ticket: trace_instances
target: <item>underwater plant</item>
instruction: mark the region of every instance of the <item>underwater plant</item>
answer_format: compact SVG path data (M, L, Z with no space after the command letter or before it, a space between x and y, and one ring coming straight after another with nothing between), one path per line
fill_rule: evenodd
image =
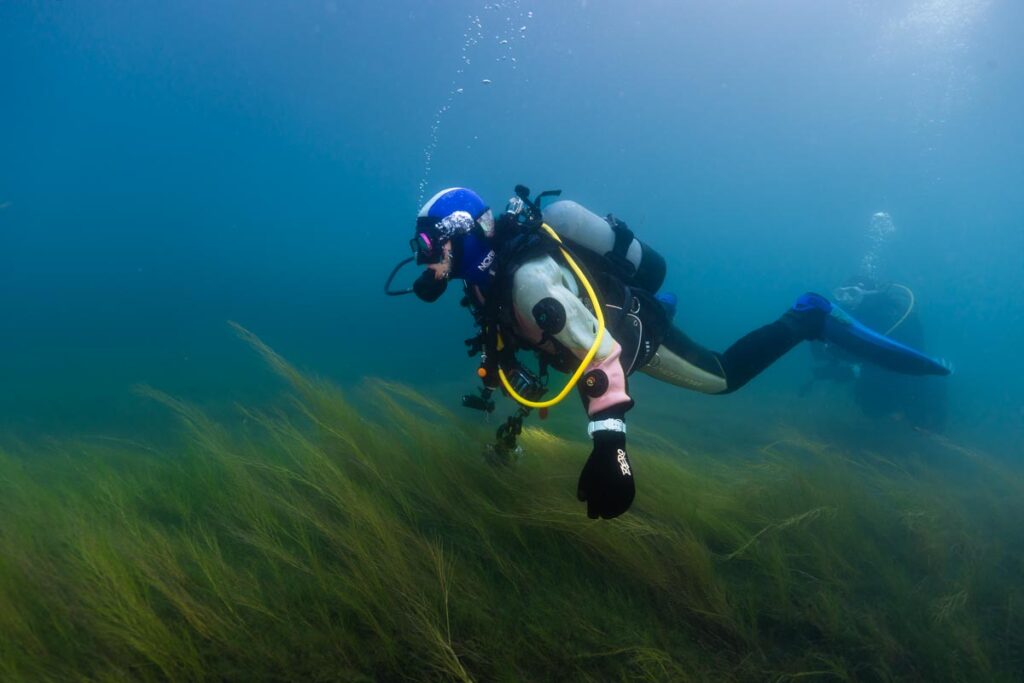
M964 451L951 472L946 461L896 459L885 453L852 454L792 432L743 459L714 459L714 443L690 444L686 453L654 433L638 434L635 460L643 488L631 513L612 521L589 521L573 499L579 448L558 434L530 426L521 437L527 453L512 466L494 467L479 454L487 434L411 388L379 380L367 380L355 402L335 386L300 373L243 328L237 331L290 386L290 400L266 409L239 408L236 419L221 420L153 388L139 391L175 414L182 429L173 445L159 447L107 438L18 445L0 455L0 679L5 681L348 680L522 681L527 680L787 680L805 678L853 680L1019 680L1024 673L1022 482L1020 476L982 454Z

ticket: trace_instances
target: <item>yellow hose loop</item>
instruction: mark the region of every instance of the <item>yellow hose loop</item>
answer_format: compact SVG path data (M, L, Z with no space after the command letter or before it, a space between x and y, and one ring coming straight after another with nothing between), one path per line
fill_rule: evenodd
M897 283L893 283L890 287L897 287L903 289L907 294L909 298L909 303L907 309L903 314L884 334L887 336L902 324L907 318L913 310L915 305L915 296L912 290L907 286Z
M546 408L555 405L564 399L576 384L598 351L605 332L605 322L601 306L591 284L575 261L565 249L560 247L561 252L570 268L582 284L590 299L598 325L598 329L595 340L577 369L567 383L558 394L549 400L541 401L531 401L519 395L512 387L502 369L498 367L499 377L505 389L512 398L522 405L532 408ZM552 228L545 223L541 225L557 243L561 245L562 241Z

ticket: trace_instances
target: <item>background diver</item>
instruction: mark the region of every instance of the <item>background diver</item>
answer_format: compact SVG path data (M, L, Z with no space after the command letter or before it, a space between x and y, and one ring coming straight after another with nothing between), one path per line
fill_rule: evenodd
M466 343L482 353L480 371L487 392L500 385L517 401L537 408L561 399L575 382L590 420L588 430L594 445L579 477L577 494L591 518L613 518L627 511L635 496L634 474L627 454L625 414L633 406L626 379L637 370L669 383L708 394L726 394L739 389L801 341L824 339L862 358L901 373L948 375L949 366L866 328L824 297L813 293L803 294L780 318L745 335L721 354L700 346L672 324L675 297L658 293L666 274L665 260L614 217L601 218L573 201L555 201L541 211L540 199L559 192L544 193L532 201L526 188L520 185L498 220L477 193L465 188L446 188L429 199L419 212L411 245L414 255L395 266L384 289L390 294L414 293L425 302L437 301L453 278L464 282L464 304L473 314L481 333ZM552 402L535 402L545 384L548 366L571 375L570 382ZM396 271L413 259L427 267L409 290L390 290ZM516 350L534 350L540 362L540 382L516 360Z
M871 363L863 363L861 359L826 341L809 345L813 360L810 379L800 393L807 394L815 381L824 380L852 386L854 400L864 415L871 418L887 418L904 420L915 428L940 433L944 430L947 412L947 384L937 378L897 374ZM870 275L862 273L848 278L832 292L834 300L864 325L890 338L919 350L927 349L924 328L918 312L919 306L913 291L906 285L895 282L878 282Z

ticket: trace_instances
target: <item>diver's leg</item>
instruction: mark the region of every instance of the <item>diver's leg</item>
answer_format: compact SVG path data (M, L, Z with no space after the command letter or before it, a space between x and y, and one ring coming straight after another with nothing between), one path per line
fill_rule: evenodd
M694 342L674 326L669 330L653 358L642 370L647 374L670 383L704 393L715 394L729 393L743 386L800 342L820 336L826 314L824 310L813 307L798 309L794 307L774 322L757 329L744 336L722 353L711 351Z
M653 359L642 369L647 373L671 383L707 393L729 393L743 386L802 340L823 339L859 357L899 373L920 375L924 374L947 375L952 371L947 363L934 359L867 328L820 295L808 293L798 298L795 304L779 319L746 335L721 354L700 347L675 328L669 330Z
M676 327L670 327L661 344L649 362L641 368L642 372L662 381L703 393L714 394L726 393L728 386L720 359L720 355L697 344L690 339Z

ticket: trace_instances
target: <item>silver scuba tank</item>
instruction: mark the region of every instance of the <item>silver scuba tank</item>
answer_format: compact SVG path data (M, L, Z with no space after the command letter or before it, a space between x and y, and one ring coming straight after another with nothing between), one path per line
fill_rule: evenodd
M632 268L632 274L621 273L626 284L655 294L664 282L666 265L662 256L629 233L624 236L629 242L616 247L617 230L606 220L576 202L569 200L558 200L542 209L544 221L561 237L600 256L627 262ZM619 237L620 243L624 237Z

